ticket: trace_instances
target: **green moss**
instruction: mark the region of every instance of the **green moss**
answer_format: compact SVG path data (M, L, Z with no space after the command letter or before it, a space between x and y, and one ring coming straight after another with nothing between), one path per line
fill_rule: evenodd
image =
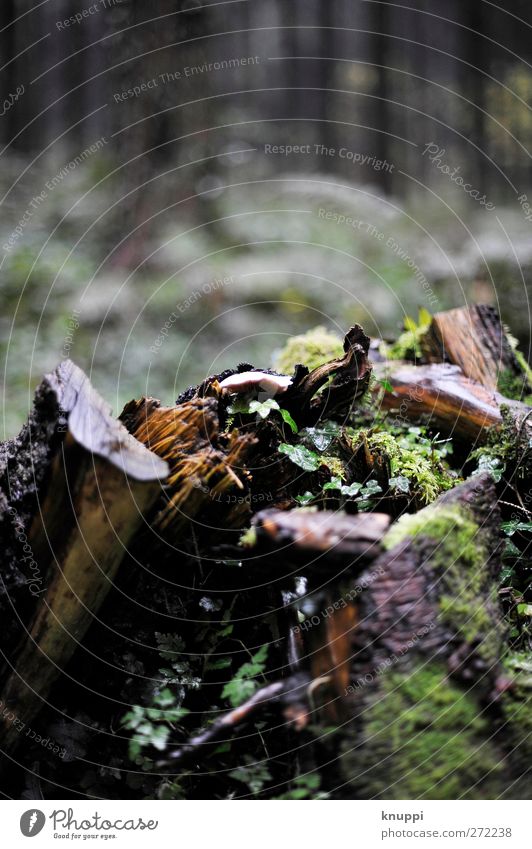
M431 540L436 544L430 555L430 564L441 579L439 610L441 620L449 626L459 639L474 646L477 654L489 665L494 664L499 656L502 638L502 628L490 612L490 606L496 603L496 588L491 586L485 565L488 556L482 541L482 533L465 506L432 505L415 514L402 516L390 529L383 540L384 548L389 549L407 537L420 540Z
M517 374L509 368L499 372L497 386L498 391L508 399L522 401L527 404L532 404L532 394L527 393L531 382L525 373ZM524 366L528 367L521 354Z
M511 679L512 686L504 692L501 701L504 718L506 722L505 732L508 736L509 748L513 749L512 760L519 767L528 767L532 761L532 654L523 652L510 654L504 663L505 671Z
M441 493L455 486L458 481L440 463L436 454L430 450L430 441L420 438L408 441L403 436L382 430L374 431L359 430L354 432L355 449L364 440L371 454L379 454L388 458L391 477L406 477L410 485L409 494L419 506L429 504Z
M342 769L360 798L427 799L488 798L497 791L502 770L497 752L491 742L484 742L491 734L490 726L474 696L464 692L446 677L443 667L434 663L418 668L410 675L392 672L382 676L378 690L364 711L363 746L359 746L342 756Z
M303 364L311 370L333 359L343 356L344 352L343 343L339 336L329 331L322 326L318 326L301 335L291 338L275 358L274 368L282 374L291 374L297 364Z

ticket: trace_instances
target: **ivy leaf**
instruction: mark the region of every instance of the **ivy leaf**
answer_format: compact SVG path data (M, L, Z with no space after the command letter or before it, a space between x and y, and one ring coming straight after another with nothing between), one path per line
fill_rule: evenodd
M505 465L498 457L494 457L487 455L480 455L478 463L478 467L473 474L475 475L484 472L489 472L491 475L495 483L497 483L501 480L505 470Z
M251 401L249 405L249 412L259 415L261 419L266 419L272 410L280 410L279 404L275 400L270 398L262 402L257 400Z
M342 482L340 477L333 477L330 481L326 482L323 486L323 491L332 490L341 490L342 486Z
M315 471L321 466L322 462L321 458L315 453L303 446L293 446L286 443L281 443L279 447L279 452L286 455L295 465L308 472Z
M362 484L358 482L355 482L349 485L341 485L341 491L342 495L350 497L358 495L362 488Z
M288 424L294 434L298 434L298 427L296 423L288 411L280 407L279 411L284 422Z
M501 525L502 530L506 533L507 536L513 536L517 532L532 532L532 522L520 522L517 520L511 520L513 521L503 522Z
M397 492L408 493L410 489L410 482L408 478L400 475L401 476L392 477L389 479L389 483L392 488Z
M369 497L376 494L382 492L382 489L378 483L374 480L369 480L365 485L361 491L361 495L365 497Z
M334 477L323 486L323 490L339 490L341 494L348 497L352 497L358 494L361 490L363 485L359 482L355 482L349 485L343 484L340 477Z
M336 436L338 435L339 427L337 423L332 421L326 421L319 427L309 427L305 429L305 434L308 435L315 447L320 451L326 451L330 446Z
M308 491L303 494L295 496L295 499L300 506L305 506L309 504L316 496L312 493Z

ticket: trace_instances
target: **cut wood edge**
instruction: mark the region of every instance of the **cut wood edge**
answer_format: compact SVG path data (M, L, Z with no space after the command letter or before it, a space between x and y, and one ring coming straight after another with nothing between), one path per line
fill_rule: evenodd
M162 480L168 475L168 464L131 435L123 424L112 416L110 406L94 388L86 374L70 360L65 360L52 372L43 378L55 393L60 411L68 417L68 430L76 442L92 454L100 456L107 460L129 477L139 481Z

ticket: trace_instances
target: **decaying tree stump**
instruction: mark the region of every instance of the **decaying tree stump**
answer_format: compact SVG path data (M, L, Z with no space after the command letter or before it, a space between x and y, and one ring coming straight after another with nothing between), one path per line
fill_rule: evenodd
M397 503L375 463L353 463L354 430L367 422L371 369L368 338L357 325L344 338L344 354L310 371L302 363L288 376L242 364L182 393L173 407L145 397L128 403L117 421L81 371L67 360L43 380L27 425L0 453L0 538L5 550L0 605L6 623L1 676L5 751L12 754L20 740L20 723L31 724L41 709L55 720L61 704L98 690L91 703L107 740L102 744L117 772L128 773L124 738L117 731L126 708L161 690L159 656L183 655L205 673L198 691L191 694L192 716L164 751L151 751L152 768L173 776L206 775L233 742L259 724L260 736L276 742L283 732L296 750L303 735L332 738L324 749L312 745L311 767L329 779L332 796L363 798L474 798L531 793L521 731L531 706L532 686L528 661L508 648L506 621L497 590L501 569L500 494L489 474L475 474L420 511L395 517L420 505L403 496ZM380 364L378 397L392 424L418 422L470 449L499 437L514 443L513 463L522 484L530 473L531 410L526 405L499 393L501 365L516 378L529 378L492 311L481 308L436 316L423 343L427 365ZM262 643L271 652L259 686L229 710L210 699ZM317 454L306 447L314 429L328 422L337 441L338 455ZM131 639L133 658L124 663L120 648L106 643L108 633ZM297 508L297 499L306 498L305 481L316 488L319 507ZM261 414L264 398L273 401L274 418ZM153 652L153 633L167 648ZM227 657L217 658L227 641L233 640ZM165 687L181 688L179 673ZM359 421L356 405L364 398L366 405ZM371 475L374 487L358 497ZM288 455L296 445L301 466ZM83 668L77 675L73 666L80 657Z

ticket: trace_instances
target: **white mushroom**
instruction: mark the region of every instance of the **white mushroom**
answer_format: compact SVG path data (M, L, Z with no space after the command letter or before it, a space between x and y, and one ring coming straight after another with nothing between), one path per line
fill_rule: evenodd
M249 371L233 375L226 378L220 383L221 388L232 394L239 394L248 393L254 391L266 394L269 398L284 392L292 383L292 378L285 375L270 374L262 371Z

